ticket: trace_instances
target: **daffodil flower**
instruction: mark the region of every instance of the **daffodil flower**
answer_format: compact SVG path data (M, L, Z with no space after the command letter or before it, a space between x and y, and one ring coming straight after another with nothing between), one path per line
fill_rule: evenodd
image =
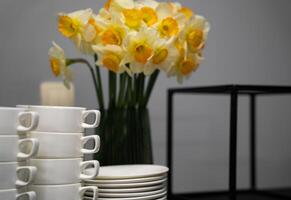
M174 41L175 38L170 38L172 39L166 40L163 39L156 42L154 52L149 63L147 65L144 70L145 75L149 75L151 74L157 69L161 70L167 73L171 70L176 61L176 59L179 55L179 51L175 48Z
M51 44L53 45L49 50L49 58L51 69L54 75L58 77L59 76L61 75L63 77L64 85L68 88L70 88L70 83L71 83L73 78L71 70L67 65L67 62L64 51L61 47L54 42Z
M97 54L99 59L98 60L96 63L96 65L105 67L105 68L118 74L125 72L126 72L130 75L131 73L129 69L128 69L123 61L124 56L125 52L120 46L114 45L110 45L104 46L100 45L96 45L92 47Z
M133 32L129 33L127 38L126 39L124 44L124 48L127 53L125 56L125 63L130 63L130 68L133 73L140 73L144 72L145 68L153 55L154 55L154 51L155 47L154 46L155 42L158 38L158 33L153 29L147 27L143 27L139 32Z
M91 8L70 13L60 13L58 19L58 29L61 34L73 41L78 50L84 54L94 55L98 55L97 65L102 66L112 72L120 74L125 72L131 76L142 73L148 77L157 70L165 72L169 76L175 76L180 83L194 72L195 72L203 59L202 53L205 46L210 26L204 17L198 15L189 8L183 6L179 3L175 2L159 2L155 0L107 0L103 8L95 15ZM53 43L53 47L50 50L50 62L53 73L57 76L62 75L67 84L72 78L69 68L65 65L73 64L66 60L63 50L57 44ZM78 63L76 59L73 63Z
M193 17L192 17L190 21L187 24L184 30L181 34L181 39L185 41L186 39L189 50L193 53L197 53L203 49L205 45L210 28L210 26L209 24L204 17L197 15Z

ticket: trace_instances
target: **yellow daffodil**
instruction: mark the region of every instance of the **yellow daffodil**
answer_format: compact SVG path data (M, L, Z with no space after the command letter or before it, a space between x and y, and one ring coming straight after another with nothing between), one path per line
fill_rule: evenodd
M162 38L163 37L168 37L177 36L180 30L179 29L179 25L177 21L173 18L172 17L168 17L164 19L163 19L159 25L158 30Z
M198 16L193 17L186 26L183 32L181 37L182 39L187 41L187 44L189 49L192 53L196 53L202 50L205 45L205 43L207 39L208 33L210 29L209 23L206 21L204 17L200 16L196 15Z
M99 66L102 66L113 72L118 73L122 73L126 71L126 72L130 74L130 72L129 70L123 62L124 55L125 53L123 49L119 46L115 45L108 45L106 46L96 45L92 47L97 55L98 53L98 58L99 58L96 64Z
M101 37L101 41L103 45L114 45L121 46L123 42L125 35L125 33L123 27L114 25L113 26L109 26L102 34Z
M87 24L85 24L81 33L81 39L79 43L80 44L76 44L78 48L82 53L87 54L93 54L94 52L92 48L92 45L96 45L96 44L100 43L101 37L101 35L105 28L102 21L101 23L100 20L100 19L93 15L92 15L90 19L88 20Z
M183 83L182 82L185 76L187 78L194 72L198 69L199 65L203 59L199 53L192 53L188 51L187 43L184 41L176 41L175 46L179 53L179 57L178 55L175 65L168 71L168 76L176 76L179 83Z
M58 29L60 33L66 37L71 38L77 37L81 32L85 24L87 24L88 21L93 13L91 9L85 9L87 10L82 10L67 14L63 13L60 13L58 16Z
M51 69L53 73L56 76L60 76L60 74L63 78L65 86L68 88L70 87L70 84L72 80L72 73L70 69L66 64L66 60L64 50L58 45L54 42L53 41L53 45L49 50L49 57Z
M142 7L141 9L141 13L142 21L148 25L146 26L151 26L157 23L158 21L158 17L156 12L153 8L149 7Z
M182 8L181 4L175 3L160 3L158 7L156 9L157 14L159 23L157 27L157 29L159 32L161 37L165 38L169 38L175 36L177 37L183 29L187 21L187 16L179 12Z
M138 9L135 8L131 9L124 9L123 12L122 12L125 19L125 24L130 28L134 29L138 29L141 25L141 23L143 19L142 12Z
M133 73L139 73L144 72L144 69L153 55L155 47L154 46L155 42L158 38L158 33L153 29L148 28L144 27L138 32L131 32L126 39L124 46L127 52L125 60L126 63L130 63L130 69L131 69Z
M115 73L122 73L126 72L130 75L143 73L147 76L151 75L156 69L164 72L169 76L175 76L179 82L188 77L197 69L202 60L202 51L205 45L210 27L209 24L204 17L197 15L189 8L183 6L179 3L167 1L165 2L160 2L156 0L107 0L103 8L95 15L91 9L82 10L66 14L64 13L59 14L58 23L58 29L61 34L73 41L79 51L85 54L98 54L98 59L97 64ZM63 75L66 85L71 79L71 73L67 65L71 63L65 59L64 50L53 42L53 46L50 50L50 61L52 72L57 76Z
M105 46L108 45L114 45L121 46L123 43L126 36L129 31L127 27L121 20L121 14L113 11L111 14L112 16L112 18L110 22L105 22L104 26L105 26L104 30L101 34L100 36L101 40L101 44Z
M96 37L100 32L101 28L99 28L97 24L95 22L93 12L91 9L85 9L87 10L82 10L67 14L61 13L59 15L58 25L60 33L66 37L67 37L73 41L78 49L82 52L86 54L88 54L92 53L91 47L91 43Z
M172 66L175 64L176 60L176 59L179 55L179 53L174 44L174 38L173 38L169 40L161 40L157 42L156 41L154 52L152 57L150 61L147 65L144 70L144 72L146 75L150 74L155 71L154 70L158 69L163 71L167 73L171 70Z
M188 20L192 18L190 17L193 17L194 14L192 10L186 7L181 7L178 11L178 13L182 14L186 16Z

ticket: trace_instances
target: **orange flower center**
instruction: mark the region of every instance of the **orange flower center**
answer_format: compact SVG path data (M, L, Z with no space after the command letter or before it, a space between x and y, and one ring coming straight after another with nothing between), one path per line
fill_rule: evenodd
M177 35L179 31L179 27L177 21L171 17L167 17L169 18L164 19L161 23L159 27L159 31L162 36L170 37L173 36Z
M147 64L146 63L151 56L153 51L152 48L151 48L146 44L139 44L141 45L137 45L135 49L134 56L136 61L143 64Z
M159 64L165 61L168 56L168 50L166 49L160 49L162 50L158 50L153 57L153 63L155 64Z
M78 32L79 28L79 21L77 19L73 19L68 16L59 16L58 21L58 28L59 32L65 36L65 37L69 37L69 38L73 36Z
M111 6L113 0L109 0L105 3L104 8L107 10L109 10Z
M186 7L182 7L179 11L179 13L180 13L184 14L189 20L193 15L193 14L192 10Z
M200 30L196 29L192 31L188 34L187 39L188 44L191 46L192 50L196 50L200 48L202 45L204 40L203 36L203 32Z
M158 21L158 18L156 13L155 10L149 7L144 7L141 9L142 15L142 19L148 26L152 26L154 24Z
M136 9L124 9L123 14L125 18L125 24L129 27L135 29L140 27L142 18L142 12L141 14L140 10Z
M120 64L121 60L120 59L117 55L112 54L108 54L106 55L105 55L102 61L103 65L110 70L116 73L118 73L120 68Z
M55 76L59 76L61 72L61 68L60 66L61 64L59 60L55 58L51 58L50 61L50 66L52 71Z
M183 61L182 62L180 66L180 73L183 75L188 75L190 74L198 68L198 64L192 59L188 59Z
M120 46L122 43L122 37L120 32L113 28L110 28L108 29L103 33L102 38L102 43L105 45L116 45Z

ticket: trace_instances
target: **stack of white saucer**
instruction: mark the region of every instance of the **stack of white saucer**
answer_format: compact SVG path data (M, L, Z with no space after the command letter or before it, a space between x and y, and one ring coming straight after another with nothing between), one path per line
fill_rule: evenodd
M37 112L39 116L39 123L37 128L33 131L27 133L27 137L35 138L39 140L39 149L36 155L28 161L29 165L36 166L38 171L34 180L33 185L29 186L29 189L36 192L37 198L39 200L81 200L85 192L90 191L93 195L93 200L97 199L97 187L93 186L82 187L81 181L94 179L98 174L99 168L99 162L94 160L82 162L84 154L90 154L95 153L99 150L100 144L100 139L97 135L91 136L84 136L84 128L94 128L98 126L100 119L100 112L96 110L86 110L85 108L73 107L43 106L20 106L21 107L27 110ZM88 115L94 115L95 119L93 123L89 124L85 122ZM95 146L91 149L87 149L83 146L89 141L93 141ZM90 172L85 171L87 168Z
M98 176L95 180L85 181L85 185L90 186L97 186L99 191L99 196L98 200L120 199L125 200L167 200L167 176L168 168L162 166L154 165L121 165L119 166L111 166L101 167ZM92 192L85 192L86 196L82 200L92 200L93 196Z
M21 108L0 107L0 200L16 200L24 198L28 200L35 200L36 198L35 192L21 192L25 186L31 183L36 173L36 168L32 166L19 166L17 161L23 161L35 155L38 149L38 143L37 139L29 138L31 139L19 139L18 132L28 131L32 130L37 126L38 120L38 115L34 112L28 112ZM21 125L20 120L25 120L25 118L30 118L30 123L25 126Z

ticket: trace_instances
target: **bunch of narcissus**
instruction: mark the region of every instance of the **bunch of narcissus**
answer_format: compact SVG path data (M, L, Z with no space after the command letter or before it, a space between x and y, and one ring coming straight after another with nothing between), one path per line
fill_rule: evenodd
M83 59L72 59L66 58L64 51L59 45L53 42L53 47L49 50L50 62L53 73L57 76L62 75L67 86L72 77L69 65L77 63L83 63L88 65L92 73L94 82L97 92L100 92L101 82L100 77L99 66L109 69L110 74L109 78L113 91L116 83L116 76L120 76L120 84L128 85L127 77L132 79L131 87L137 90L137 86L132 86L137 82L139 90L143 90L141 96L149 88L145 88L145 79L149 77L148 87L152 87L156 79L159 72L162 71L170 77L175 76L180 83L184 77L188 77L196 70L203 59L202 51L204 49L210 27L208 23L203 16L198 15L188 8L178 3L164 2L158 2L154 0L108 0L104 7L100 9L98 14L93 13L92 9L87 9L69 13L60 13L58 16L58 29L61 34L72 41L81 53L94 56L95 60L95 67L91 67L90 63Z

